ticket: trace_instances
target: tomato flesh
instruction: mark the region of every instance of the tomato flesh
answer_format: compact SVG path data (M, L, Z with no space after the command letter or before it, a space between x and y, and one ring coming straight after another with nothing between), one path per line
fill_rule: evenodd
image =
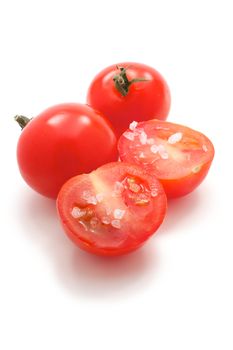
M76 175L89 172L106 163L117 160L118 154L116 137L112 128L103 115L86 105L70 103L53 106L49 108L33 119L26 125L21 134L18 142L17 153L18 162L21 174L28 185L41 194L55 199L61 187L67 180Z
M187 194L193 190L199 185L206 175L208 171L214 156L214 148L211 142L206 136L199 132L184 126L154 119L146 122L137 123L133 122L130 127L121 137L118 143L118 147L121 160L143 166L149 172L153 172L156 177L160 180L164 187L166 193L168 197L177 197Z
M62 223L68 236L79 246L85 250L96 254L105 255L120 255L129 252L138 248L158 229L164 218L166 210L166 196L160 183L152 176L148 174L139 166L118 162L107 164L88 174L80 175L71 179L64 185L59 193L57 201L58 212Z

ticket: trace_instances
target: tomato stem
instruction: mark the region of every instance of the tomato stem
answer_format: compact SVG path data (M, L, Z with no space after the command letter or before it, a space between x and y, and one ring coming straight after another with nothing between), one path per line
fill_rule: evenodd
M126 72L129 67L123 68L125 67L122 67L116 66L119 71L120 69L120 73L114 76L113 79L116 89L120 92L122 96L126 96L127 95L129 91L129 87L134 83L139 82L148 81L148 79L142 78L135 78L131 80L128 79Z
M27 117L20 115L16 115L14 118L17 123L18 123L21 128L22 131L26 125L33 119L31 117L31 119Z

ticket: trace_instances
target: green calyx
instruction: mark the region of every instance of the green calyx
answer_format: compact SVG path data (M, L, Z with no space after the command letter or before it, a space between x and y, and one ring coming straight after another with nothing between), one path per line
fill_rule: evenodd
M134 83L139 82L143 82L148 81L147 79L143 78L137 78L130 80L128 78L126 72L129 67L125 67L127 68L117 66L117 69L120 70L119 74L115 75L113 78L114 83L117 90L120 92L122 96L126 96L128 94L130 86Z

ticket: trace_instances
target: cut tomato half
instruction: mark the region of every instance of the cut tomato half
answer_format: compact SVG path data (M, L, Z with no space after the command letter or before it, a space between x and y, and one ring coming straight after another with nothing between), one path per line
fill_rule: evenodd
M117 162L107 164L88 174L80 175L73 178L64 184L58 196L57 203L58 212L63 226L68 236L80 247L92 253L103 255L120 255L134 250L140 247L158 228L161 224L164 218L166 210L166 196L160 183L155 177L148 174L142 167L125 163Z
M145 167L143 168L160 180L168 197L177 197L185 195L191 192L200 184L207 174L214 156L214 148L211 142L206 136L199 132L184 126L154 119L149 121L139 123L135 122L131 123L129 129L123 134L119 140L118 147L121 161L135 164Z

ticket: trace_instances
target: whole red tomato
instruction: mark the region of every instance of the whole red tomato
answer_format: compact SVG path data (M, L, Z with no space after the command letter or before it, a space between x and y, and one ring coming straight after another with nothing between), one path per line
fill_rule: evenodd
M125 131L133 120L140 121L150 120L155 118L162 120L166 119L169 112L171 100L168 86L161 74L154 69L144 64L127 62L111 66L103 70L95 77L90 86L87 97L87 103L104 114L111 122L119 136Z
M108 121L98 112L86 105L71 103L67 104L62 104L49 108L36 117L30 120L21 116L15 116L23 130L18 142L17 153L17 157L20 171L22 176L29 186L38 192L48 197L56 198L61 187L67 180L76 175L89 172L108 162L116 160L117 156L116 137Z

